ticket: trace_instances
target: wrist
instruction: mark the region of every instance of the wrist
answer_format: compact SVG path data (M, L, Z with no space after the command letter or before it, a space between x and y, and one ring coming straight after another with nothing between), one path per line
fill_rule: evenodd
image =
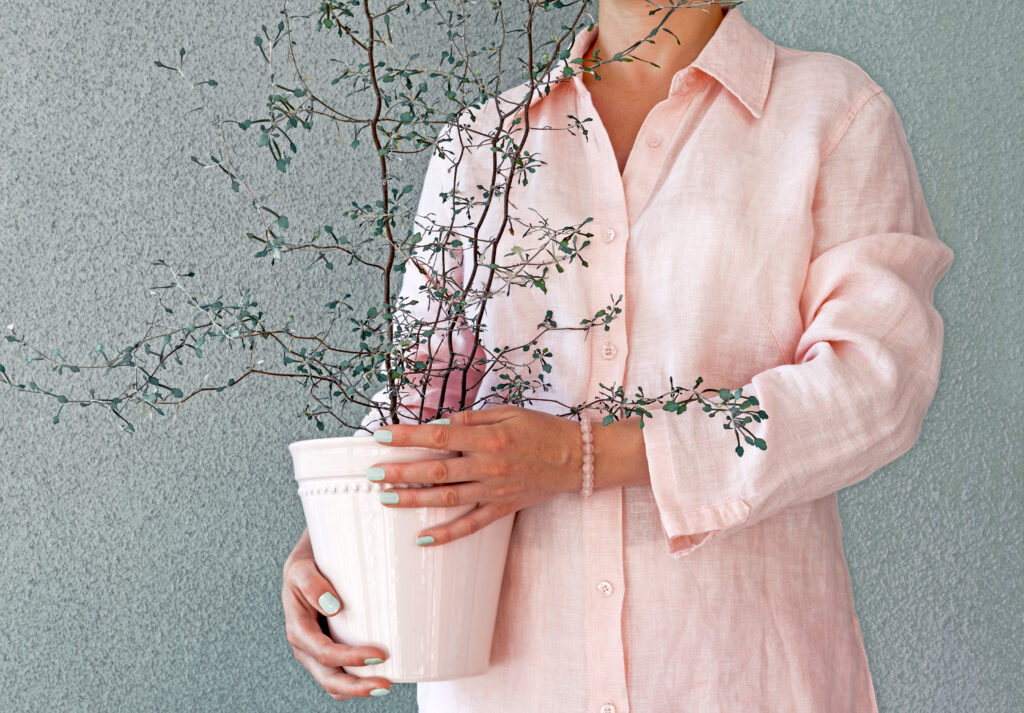
M583 444L581 436L581 426L579 421L568 417L567 437L565 442L568 446L564 470L565 477L563 479L563 492L579 492L582 486L583 464Z
M595 445L596 432L600 424L595 425L590 415L586 413L581 413L579 419L568 419L572 429L572 435L567 441L570 445L565 470L564 491L576 491L583 497L591 496L595 487L595 476L596 452Z

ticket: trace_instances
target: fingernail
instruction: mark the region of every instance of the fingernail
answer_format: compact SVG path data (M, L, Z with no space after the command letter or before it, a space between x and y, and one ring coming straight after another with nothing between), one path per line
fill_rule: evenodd
M380 481L385 478L385 474L384 469L380 467L375 466L370 468L366 471L366 476L369 480L374 481Z
M384 504L394 504L398 503L399 499L398 493L392 492L385 492L380 494L380 502Z
M370 691L370 696L380 696L387 695L391 690L384 688L378 688Z
M388 443L392 441L392 431L385 429L379 429L373 433L373 437L375 441L384 443Z
M328 616L335 614L340 608L340 603L337 598L333 596L330 592L325 592L318 599L319 604Z
M428 535L426 536L422 536L417 538L416 543L418 545L426 545L435 543L435 537Z
M439 424L450 425L450 418L440 418L431 421L428 423L435 424Z
M376 657L372 657L364 659L364 664L366 665L379 664L383 663L383 659Z

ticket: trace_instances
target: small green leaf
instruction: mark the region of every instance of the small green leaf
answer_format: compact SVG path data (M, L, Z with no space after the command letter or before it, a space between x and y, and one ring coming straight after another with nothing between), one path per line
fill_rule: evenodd
M289 227L289 223L288 218L284 215L280 215L277 220L278 224L283 228L286 229Z

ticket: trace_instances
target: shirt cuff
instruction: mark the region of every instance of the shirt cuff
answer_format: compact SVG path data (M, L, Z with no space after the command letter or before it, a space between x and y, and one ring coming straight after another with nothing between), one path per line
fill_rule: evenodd
M725 421L723 413L710 419L702 410L691 407L684 413L658 412L653 418L645 419L642 431L652 487L670 555L675 558L682 557L705 545L724 532L746 521L751 509L749 503L729 488L739 485L719 482L703 482L714 472L700 469L698 460L727 447L722 426ZM738 456L730 450L725 455L738 460ZM745 394L752 390L749 385L742 390Z

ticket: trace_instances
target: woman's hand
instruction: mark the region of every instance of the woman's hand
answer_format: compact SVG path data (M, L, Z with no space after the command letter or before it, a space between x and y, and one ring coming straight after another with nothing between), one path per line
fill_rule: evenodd
M461 452L458 457L397 463L378 463L367 472L367 477L386 485L390 483L428 484L435 487L383 490L382 499L386 507L449 507L475 503L478 507L456 520L420 533L416 543L440 545L474 533L504 516L558 494L579 488L582 476L582 445L578 421L508 404L492 408L457 412L437 423L385 425L374 432L375 440L395 446L420 446ZM386 494L397 498L397 502L386 503Z
M292 646L295 658L312 674L314 678L335 700L342 701L353 697L380 696L390 692L391 682L383 677L364 678L348 674L338 667L367 665L367 659L381 659L370 663L382 663L388 654L378 647L368 646L355 647L335 642L321 630L317 613L330 617L342 609L342 603L336 592L319 570L314 561L307 528L283 566L282 600L285 618L287 639Z

